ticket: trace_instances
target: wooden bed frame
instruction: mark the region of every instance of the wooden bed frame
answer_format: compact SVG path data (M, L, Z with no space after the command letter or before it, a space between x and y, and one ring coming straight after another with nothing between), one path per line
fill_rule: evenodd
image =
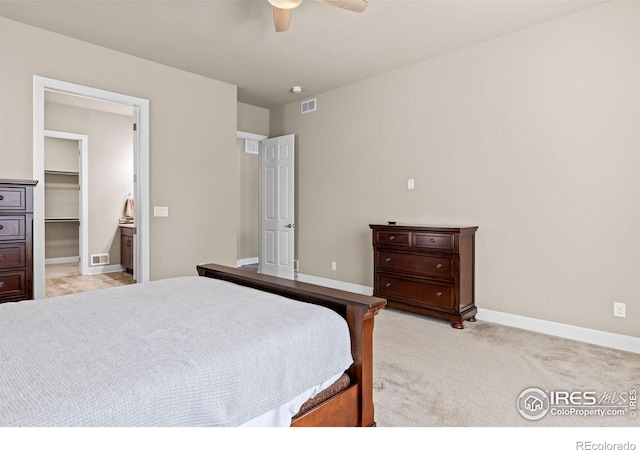
M291 426L300 427L336 427L375 426L373 396L373 340L374 318L386 304L385 299L357 294L296 281L269 276L245 270L214 264L197 265L198 275L222 280L276 294L300 301L325 306L339 313L347 322L350 329L352 354L354 362L347 372L351 380L351 385L347 388L293 420Z

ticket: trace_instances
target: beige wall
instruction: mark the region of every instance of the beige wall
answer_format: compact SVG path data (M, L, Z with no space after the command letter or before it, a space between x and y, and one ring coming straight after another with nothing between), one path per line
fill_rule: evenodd
M33 76L38 75L147 99L150 103L150 206L168 206L170 217L150 218L150 278L156 279L182 275L194 275L197 263L214 262L232 265L236 260L236 224L234 219L237 202L236 154L237 108L236 87L231 85L178 70L8 20L0 17L0 161L0 178L32 178L32 110Z
M390 220L420 224L477 225L476 304L482 308L632 336L640 336L640 164L640 2L612 2L319 95L317 112L300 115L298 102L271 111L271 135L295 133L297 137L297 255L302 273L372 286L372 248L368 224ZM613 300L627 303L627 319L613 318ZM407 178L415 178L415 190L407 190ZM331 271L331 261L337 261L338 271Z
M55 103L45 102L45 129L88 135L87 161L88 165L88 245L86 257L92 254L109 253L111 265L120 263L120 237L117 219L123 217L125 201L128 195L133 193L133 176L134 166L132 117ZM46 235L46 246L50 240ZM45 151L45 159L49 155Z
M267 136L269 135L269 110L264 108L259 107L239 102L238 101L237 108L238 131L240 131Z

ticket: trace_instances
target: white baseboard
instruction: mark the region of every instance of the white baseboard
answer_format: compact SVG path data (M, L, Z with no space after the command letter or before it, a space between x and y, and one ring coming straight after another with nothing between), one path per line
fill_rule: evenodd
M490 322L564 338L612 348L636 353L640 353L640 338L585 328L554 322L537 319L506 313L479 308L476 319Z
M79 261L79 256L70 256L72 257L67 257L51 258L45 259L45 265L64 264L74 263L78 263Z
M585 328L554 322L479 308L477 315L477 319L554 336L636 353L640 353L640 338ZM295 278L299 281L366 295L373 295L373 288L366 286L298 273Z
M89 267L85 275L92 275L108 273L121 272L125 270L123 266L119 264L115 264L117 265L113 265L95 266Z
M257 257L254 257L250 258L246 258L238 260L237 261L237 267L240 267L244 265L254 264L258 264L259 262L259 258Z

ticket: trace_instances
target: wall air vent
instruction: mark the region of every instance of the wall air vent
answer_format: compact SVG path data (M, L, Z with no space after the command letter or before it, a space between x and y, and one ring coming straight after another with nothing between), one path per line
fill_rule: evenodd
M315 98L301 102L301 114L302 114L315 111L317 109L317 105L316 98Z
M245 139L245 153L254 154L259 154L259 141L247 139Z
M93 266L104 265L108 265L109 263L109 254L92 254L91 257L91 265Z

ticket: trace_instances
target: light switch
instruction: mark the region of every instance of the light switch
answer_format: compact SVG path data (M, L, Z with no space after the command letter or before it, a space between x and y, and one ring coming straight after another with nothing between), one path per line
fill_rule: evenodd
M156 206L155 208L154 206L154 216L157 217L168 217L169 213L168 212L168 207L160 207Z
M414 183L414 179L408 179L408 189L414 189L415 184Z

